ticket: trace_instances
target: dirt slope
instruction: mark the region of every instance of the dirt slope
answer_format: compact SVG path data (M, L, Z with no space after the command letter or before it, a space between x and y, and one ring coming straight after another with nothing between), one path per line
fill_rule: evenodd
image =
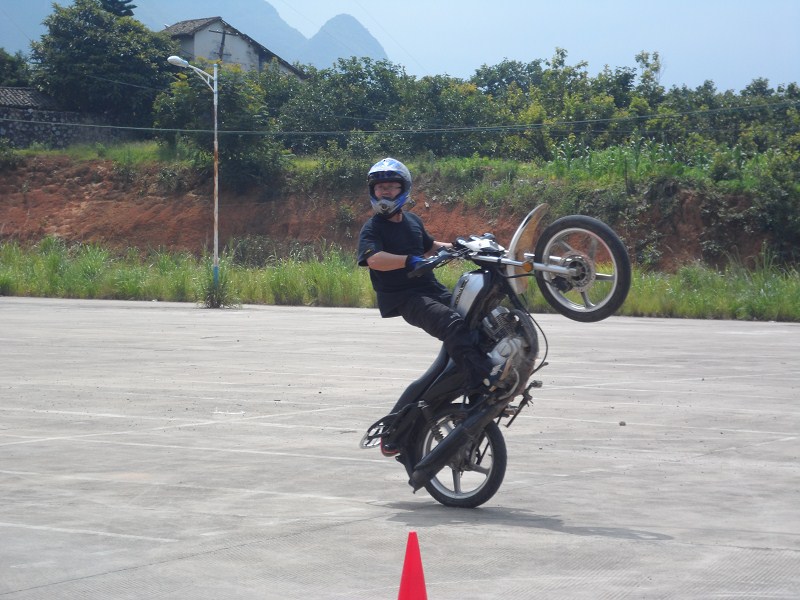
M145 249L157 248L198 253L213 247L213 198L211 182L205 182L187 191L175 192L166 190L173 182L164 179L158 168L142 172L126 170L109 161L75 162L63 157L38 157L26 160L21 166L0 172L0 240L16 239L22 242L35 242L47 235L59 236L69 242L97 243L120 250L135 247ZM237 197L221 189L219 208L220 248L232 237L264 235L276 240L335 243L353 251L361 224L371 214L366 195L357 198L285 197L264 201L261 189ZM655 230L660 232L661 268L672 270L678 265L703 257L701 242L707 228L708 212L691 192L680 192L676 209L669 215L659 215L657 207L630 228L617 228L630 249ZM415 211L423 217L429 230L437 239L449 241L460 235L493 232L501 243L508 244L522 215L494 214L439 204L418 187L414 191ZM747 239L737 248L741 256L758 253L761 239Z
M117 168L110 162L99 161L75 163L63 157L30 159L18 168L0 173L0 238L34 242L47 235L56 235L68 241L97 242L116 248L162 248L200 252L213 242L213 191L209 181L187 192L173 193L165 191L157 170L132 175ZM366 198L340 198L334 199L289 197L263 201L258 190L234 197L221 189L219 207L219 228L221 245L231 237L251 234L304 242L327 241L353 248L361 223L371 214ZM491 220L479 213L447 208L428 201L423 191L415 194L418 213L423 214L430 231L439 238L449 240L455 236L492 230L501 239L511 238L517 220Z

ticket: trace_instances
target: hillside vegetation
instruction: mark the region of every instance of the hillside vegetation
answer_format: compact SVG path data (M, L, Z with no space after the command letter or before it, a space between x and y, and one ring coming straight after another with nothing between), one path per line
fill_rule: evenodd
M363 179L369 166L383 156L392 155L409 164L416 179L415 197L430 219L446 213L451 224L458 210L475 211L496 226L514 223L538 202L550 203L554 214L589 213L611 224L624 238L637 265L670 269L690 258L721 266L733 255L747 260L764 252L777 264L795 264L800 246L800 85L756 79L739 92L717 90L712 80L694 89L676 86L668 90L659 84L662 66L658 52L642 51L634 57L634 66L608 67L590 77L587 63L569 64L567 50L557 48L551 58L482 66L468 80L446 76L412 77L393 62L349 58L326 70L305 66L303 80L281 72L276 65L261 72L246 72L223 62L219 71L219 163L223 198L246 198L268 205L274 217L281 216L280 206L335 224L332 233L347 241L363 216ZM91 148L94 159L111 160L113 174L140 197L148 196L142 168L156 178L159 194L176 197L207 186L212 172L212 96L205 81L191 71L169 65L163 58L177 47L131 17L108 12L98 0L76 0L69 8L55 5L41 40L33 43L30 70L10 70L47 93L67 110L105 114L121 134L142 140L143 157L130 145L115 157L113 148ZM14 149L0 140L0 165L7 170L43 149Z
M414 210L424 217L428 227L441 240L491 230L503 244L508 242L521 219L538 203L550 204L552 217L576 213L590 214L611 224L623 239L634 262L641 268L673 272L682 265L698 262L722 268L732 260L750 266L766 257L780 265L792 263L791 250L781 257L778 249L788 242L775 237L755 205L755 191L728 192L697 170L694 178L666 177L653 160L654 153L638 158L638 171L629 170L627 178L598 173L604 161L637 161L635 148L594 153L593 160L575 160L569 165L559 158L543 165L487 158L451 158L439 160L423 157L407 161L415 175ZM170 249L198 254L209 250L212 238L211 183L208 173L189 160L165 156L169 150L152 142L112 147L76 147L67 151L7 150L0 155L5 167L0 173L4 210L0 225L0 238L34 243L46 235L55 235L69 242L101 243L123 251L129 247ZM353 252L358 230L369 213L363 178L370 162L328 152L315 157L286 159L279 180L238 190L223 184L220 194L220 239L222 246L236 247L260 237L283 243L315 244L329 242Z

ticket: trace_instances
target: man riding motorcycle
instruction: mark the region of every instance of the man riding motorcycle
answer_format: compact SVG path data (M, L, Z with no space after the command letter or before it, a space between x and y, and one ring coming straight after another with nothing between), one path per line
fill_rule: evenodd
M452 244L435 240L426 230L422 221L417 215L402 210L411 193L412 179L409 170L402 162L392 158L385 158L371 167L367 179L371 204L375 213L363 226L360 233L358 249L358 265L369 267L371 281L377 296L379 311L383 318L402 316L406 321L442 341L447 352L457 366L468 375L466 393L489 392L502 385L511 367L507 360L495 365L490 357L478 348L461 315L451 308L451 294L436 278L431 270L416 277L408 277L416 266L438 250L451 248ZM384 453L396 454L396 449L384 448ZM396 404L391 412L398 412L404 406Z

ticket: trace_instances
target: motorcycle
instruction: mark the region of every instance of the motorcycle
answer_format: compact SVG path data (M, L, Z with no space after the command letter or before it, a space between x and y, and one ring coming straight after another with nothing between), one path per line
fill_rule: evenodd
M414 277L457 259L471 261L477 268L462 275L453 290L452 307L463 317L482 350L489 354L495 364L508 360L511 367L501 386L492 391L463 394L468 375L458 370L443 347L426 372L404 390L391 412L370 426L359 445L364 449L380 447L387 456L393 455L406 469L414 493L423 487L436 501L448 507L474 508L488 501L500 489L507 467L507 449L500 425L510 426L532 399L532 391L543 383L530 377L547 364L547 338L527 307L525 294L532 277L549 305L562 315L580 322L597 322L615 313L624 302L631 284L631 266L624 244L610 227L595 218L583 215L566 216L553 221L538 234L549 206L542 204L530 212L517 229L507 249L500 245L491 233L459 238L451 247L420 263L408 276ZM539 332L546 346L540 359Z

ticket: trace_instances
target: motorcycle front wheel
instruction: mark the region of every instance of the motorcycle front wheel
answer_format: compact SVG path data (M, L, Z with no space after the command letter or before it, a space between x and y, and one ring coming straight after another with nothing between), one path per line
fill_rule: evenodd
M424 486L427 492L438 502L449 507L474 508L488 501L498 490L503 480L507 464L507 451L504 439L498 425L491 421L476 441L465 444L445 467L440 471ZM433 426L426 426L417 439L417 461L422 459L466 418L466 411L456 406L449 406L436 413Z
M625 246L613 230L601 221L584 215L571 215L556 220L543 231L535 246L535 262L544 266L546 270L538 270L536 276L538 288L549 305L561 314L575 321L592 322L603 320L617 311L625 301L631 284L631 265ZM567 268L569 273L546 271L547 267Z

